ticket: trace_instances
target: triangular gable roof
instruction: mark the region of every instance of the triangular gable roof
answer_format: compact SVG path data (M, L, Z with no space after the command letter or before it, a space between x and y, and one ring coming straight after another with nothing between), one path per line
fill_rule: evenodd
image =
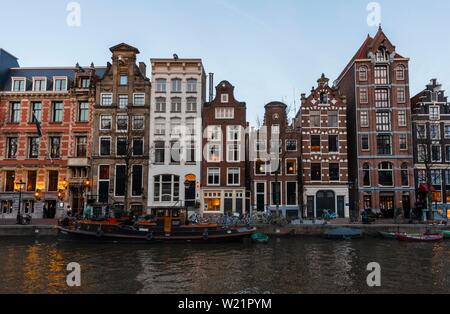
M137 54L141 53L140 52L138 49L132 46L125 43L121 43L117 45L110 48L111 53L112 52L121 51L133 51Z

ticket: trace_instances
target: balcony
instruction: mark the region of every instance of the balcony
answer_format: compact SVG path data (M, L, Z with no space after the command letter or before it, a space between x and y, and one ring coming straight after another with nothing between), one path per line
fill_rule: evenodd
M68 167L88 167L89 165L89 159L85 157L83 158L69 158L68 161Z

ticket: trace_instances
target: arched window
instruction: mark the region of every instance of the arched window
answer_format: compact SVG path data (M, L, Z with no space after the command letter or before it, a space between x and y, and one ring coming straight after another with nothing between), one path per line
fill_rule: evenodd
M361 66L359 69L359 80L362 81L367 81L368 77L368 68L365 66Z
M401 167L401 174L402 186L409 186L409 173L408 164L404 163Z
M162 175L154 177L154 202L178 202L179 200L180 181L180 177L175 175Z
M382 186L388 186L390 187L394 185L393 178L393 167L392 163L388 162L384 162L379 165L378 171L379 175L379 185Z
M363 185L366 187L371 185L370 178L370 165L367 163L366 162L363 166Z
M399 65L396 69L396 79L400 81L401 81L405 79L405 67L403 65Z

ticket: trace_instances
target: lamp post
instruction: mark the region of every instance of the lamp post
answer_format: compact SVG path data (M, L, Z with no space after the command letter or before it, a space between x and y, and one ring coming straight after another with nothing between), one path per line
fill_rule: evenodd
M26 182L25 184L21 178L20 181L15 184L19 186L19 203L17 217L17 224L21 224L22 222L21 216L21 212L22 194L22 189L26 184Z

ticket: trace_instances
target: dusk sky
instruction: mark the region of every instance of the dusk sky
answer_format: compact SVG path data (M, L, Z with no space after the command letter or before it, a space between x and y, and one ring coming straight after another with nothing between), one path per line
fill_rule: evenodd
M215 72L215 83L227 79L235 86L238 100L248 102L248 120L254 124L257 115L262 117L264 104L276 100L299 106L300 93L309 93L323 71L333 82L363 42L368 33L374 36L378 26L368 25L367 18L370 13L366 8L370 1L354 0L325 0L319 1L285 0L136 0L121 1L101 0L78 0L81 7L81 27L70 27L66 22L68 14L66 7L70 1L60 0L22 0L17 1L2 1L0 26L3 31L0 46L19 58L20 66L73 66L76 62L87 65L92 61L97 65L105 65L110 59L110 47L122 42L135 46L141 51L138 61L144 61L149 65L149 58L170 57L176 52L180 58L202 58L207 72ZM450 86L450 27L448 20L449 0L387 0L378 2L381 7L381 21L386 34L396 46L398 53L411 58L410 70L411 94L419 92L431 78L437 77L447 90Z

